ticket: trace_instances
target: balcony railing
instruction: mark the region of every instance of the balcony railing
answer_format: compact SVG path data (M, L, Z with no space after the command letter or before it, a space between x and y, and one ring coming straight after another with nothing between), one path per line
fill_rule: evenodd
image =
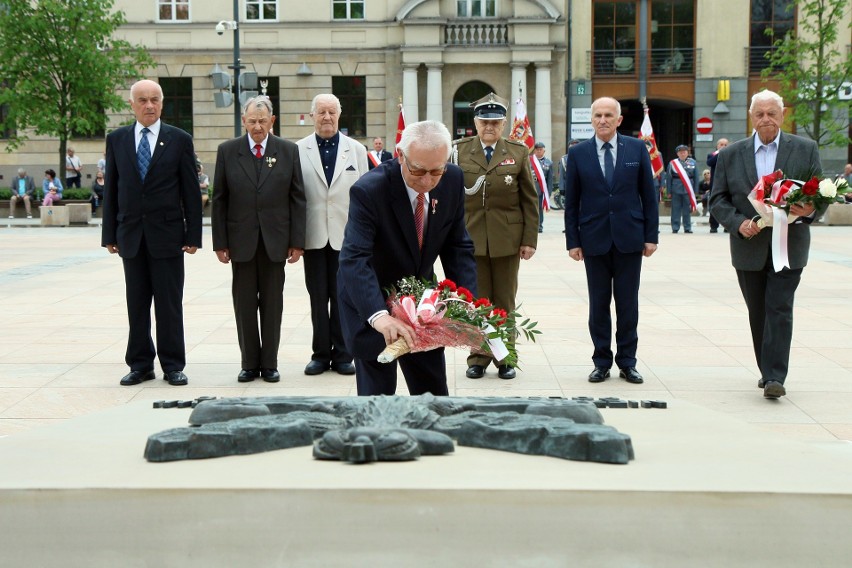
M596 50L587 52L588 58L587 63L594 77L609 76L636 76L639 65L645 65L650 76L654 77L667 76L681 76L694 77L700 75L700 49L689 49L675 48L673 49L626 50Z
M751 46L745 48L745 60L749 75L760 75L761 72L769 66L769 55L777 49L771 46Z
M445 45L468 45L473 46L504 45L508 45L508 25L504 23L492 21L488 22L478 21L461 23L447 24L444 30L444 39Z

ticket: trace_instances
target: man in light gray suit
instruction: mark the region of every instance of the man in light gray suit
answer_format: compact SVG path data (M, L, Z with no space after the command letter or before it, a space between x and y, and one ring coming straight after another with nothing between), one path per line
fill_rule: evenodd
M718 156L710 202L711 214L729 231L732 261L747 306L755 356L761 376L757 387L764 389L764 397L774 399L786 394L784 383L787 375L792 334L792 321L794 294L801 279L803 267L807 264L810 240L809 225L824 212L815 210L813 204L798 204L790 207L790 214L798 217L788 228L788 254L790 267L775 272L771 254L772 226L762 229L756 224L757 213L746 197L760 178L780 169L786 178L805 179L822 173L816 142L780 131L784 115L783 99L774 92L765 90L753 95L749 112L756 134L722 149Z
M279 382L278 357L283 307L283 292L286 263L296 263L302 255L305 243L306 206L298 148L295 144L271 134L275 118L270 100L265 95L248 100L242 112L246 135L222 143L218 149L215 171L212 207L213 247L220 262L231 264L233 277L232 292L242 366L237 382L250 382L259 377L268 382Z
M339 132L339 120L342 109L338 98L332 94L320 94L313 99L310 114L315 126L315 132L297 142L299 149L307 202L307 225L305 255L305 281L310 298L313 333L312 344L312 356L304 371L306 375L320 375L330 368L341 375L355 374L352 355L346 350L339 317L337 294L338 258L348 214L350 188L368 169L366 148L361 144Z

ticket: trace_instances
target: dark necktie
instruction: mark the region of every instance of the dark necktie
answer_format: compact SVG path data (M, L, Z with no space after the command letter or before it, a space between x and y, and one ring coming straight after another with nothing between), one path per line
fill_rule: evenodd
M612 187L614 176L614 163L613 156L611 151L612 147L610 143L606 142L603 146L604 152L604 173L607 183Z
M150 147L147 135L151 131L146 127L141 130L142 136L137 152L137 164L141 179L144 180L146 176L150 163L151 159Z
M486 160L489 164L490 163L493 153L493 147L489 146L486 146L485 149Z
M422 249L424 236L424 225L425 203L425 194L417 194L417 200L414 217L419 249Z
M262 150L262 146L259 144L254 145L255 155L259 159L263 157Z

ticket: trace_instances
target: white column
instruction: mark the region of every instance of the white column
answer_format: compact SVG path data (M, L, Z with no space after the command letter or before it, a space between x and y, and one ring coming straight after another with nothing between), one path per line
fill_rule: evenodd
M426 119L439 122L444 122L443 117L442 92L442 70L443 64L429 64L427 67L427 90Z
M526 87L526 63L511 63L511 80L510 93L508 122L510 126L516 114L516 101L522 97L526 106L528 102L528 93Z
M536 90L534 123L532 124L534 137L537 142L543 142L546 146L547 150L547 154L553 161L552 134L551 82L551 63L535 63Z
M403 71L403 105L406 123L407 124L418 122L418 69L419 65L405 65Z

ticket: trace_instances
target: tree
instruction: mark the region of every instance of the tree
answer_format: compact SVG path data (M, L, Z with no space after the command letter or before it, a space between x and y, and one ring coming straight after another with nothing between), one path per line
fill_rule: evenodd
M91 136L106 129L107 112L126 108L127 102L116 92L155 64L144 48L112 36L125 21L123 12L113 12L113 0L9 0L0 2L0 105L6 105L6 114L0 125L10 135L6 149L10 152L18 148L27 138L27 133L59 137L59 161L58 176L63 177L67 142L72 134Z
M845 146L849 144L848 127L850 101L840 99L838 95L844 84L852 80L852 53L841 54L837 49L839 32L844 19L844 13L850 9L849 0L799 0L793 4L799 6L798 23L798 33L792 32L774 42L774 49L767 54L770 64L762 73L762 78L778 80L780 84L779 93L785 101L796 101L791 110L791 117L800 128L820 146ZM773 34L768 28L767 35Z

